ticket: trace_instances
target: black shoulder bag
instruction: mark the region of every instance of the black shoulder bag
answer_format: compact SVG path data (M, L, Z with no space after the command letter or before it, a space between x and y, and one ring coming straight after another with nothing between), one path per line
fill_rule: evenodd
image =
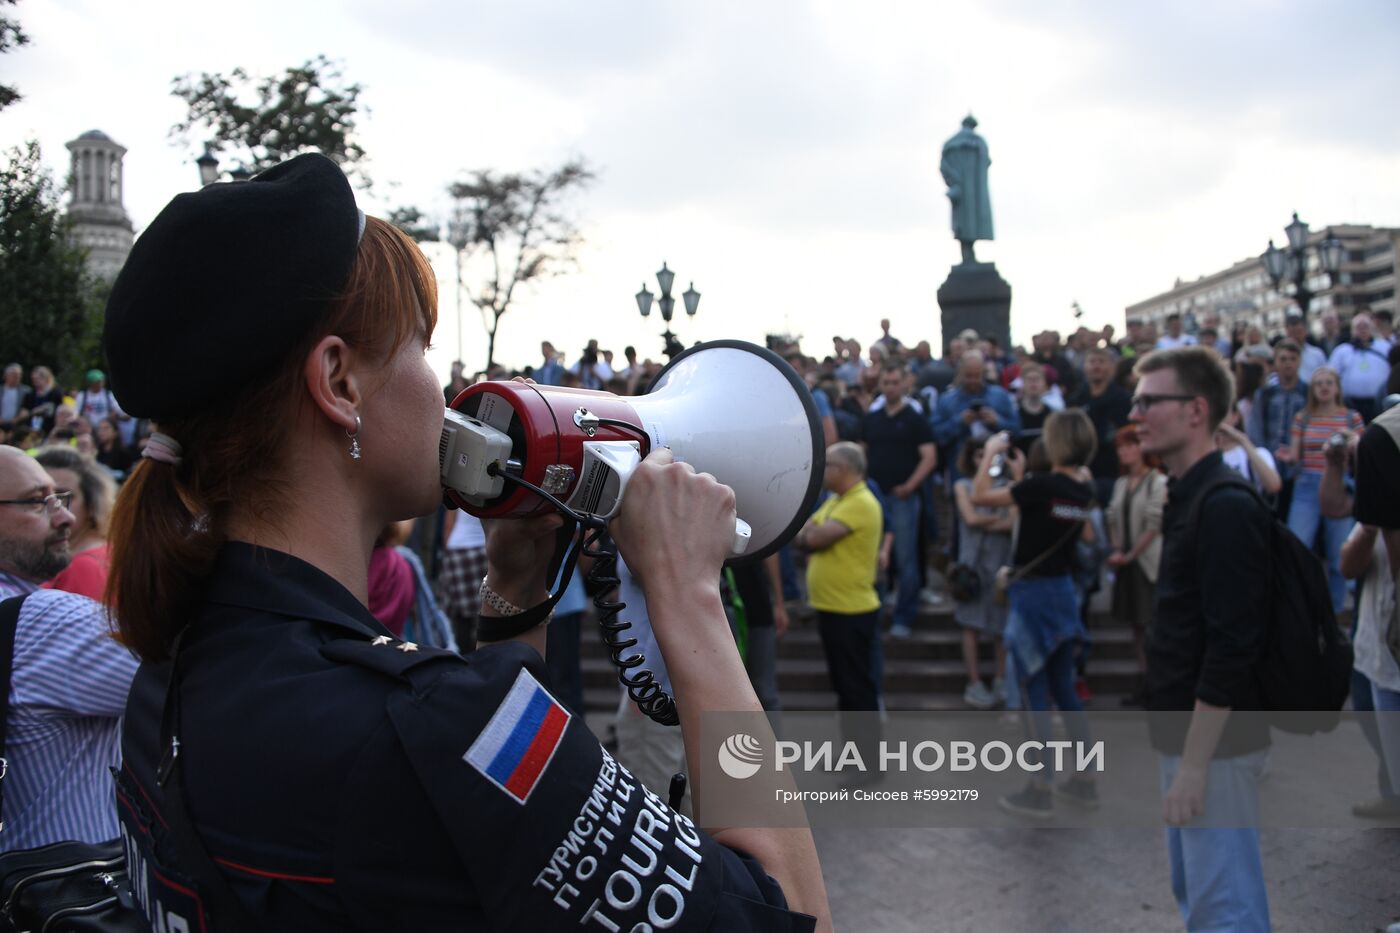
M97 844L69 840L0 854L0 930L17 931L37 930L72 933L83 931L110 931L114 933L146 933L150 928L130 893L122 844L119 839ZM3 755L8 717L15 637L20 610L25 596L0 601L0 840L3 840L3 782L9 766Z

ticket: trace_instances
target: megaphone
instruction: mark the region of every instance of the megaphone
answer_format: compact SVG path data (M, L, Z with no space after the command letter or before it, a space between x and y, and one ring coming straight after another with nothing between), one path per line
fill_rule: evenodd
M809 388L784 360L765 348L733 339L699 344L677 355L660 373L646 396L622 397L610 393L517 382L481 382L462 391L447 409L439 452L442 482L449 502L482 518L523 517L552 508L532 487L549 494L579 513L607 519L619 511L630 475L642 458L657 447L670 447L676 460L708 473L735 491L737 519L731 559L760 560L782 547L802 527L821 489L824 466L824 435Z

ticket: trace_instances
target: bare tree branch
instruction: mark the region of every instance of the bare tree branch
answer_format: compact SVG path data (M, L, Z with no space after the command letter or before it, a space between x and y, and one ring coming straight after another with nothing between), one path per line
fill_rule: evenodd
M490 272L474 302L481 309L488 338L487 367L494 362L494 343L501 319L513 305L519 288L542 276L561 274L576 263L572 253L583 240L575 223L559 206L567 195L592 183L596 174L581 160L573 159L551 172L501 173L478 169L447 188L454 205L447 239L462 258L489 257Z

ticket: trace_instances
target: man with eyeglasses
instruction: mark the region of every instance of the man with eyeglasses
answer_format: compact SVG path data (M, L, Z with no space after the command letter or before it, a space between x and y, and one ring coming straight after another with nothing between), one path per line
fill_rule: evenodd
M1254 673L1263 646L1267 622L1266 602L1258 595L1267 592L1270 514L1246 488L1233 484L1207 490L1235 477L1214 443L1214 433L1232 407L1234 388L1230 374L1212 348L1189 346L1151 352L1136 365L1139 380L1131 414L1144 452L1158 455L1171 478L1162 521L1163 543L1153 624L1147 643L1146 709L1155 713L1149 720L1150 739L1159 754L1173 892L1188 930L1268 931L1270 927L1258 832L1258 783L1269 745L1268 725L1260 717L1231 716L1229 711L1261 709Z
M32 592L67 566L71 558L69 540L74 518L66 507L71 500L71 493L56 496L53 480L35 460L16 448L0 446L0 599Z
M15 448L0 446L0 598L25 597L13 630L0 633L0 637L13 639L9 708L4 727L5 776L0 851L24 849L66 840L102 843L119 835L109 769L120 763L120 721L137 664L132 655L112 638L104 606L81 595L38 587L70 562L69 537L74 518L67 509L71 493L56 494L53 480L35 460Z

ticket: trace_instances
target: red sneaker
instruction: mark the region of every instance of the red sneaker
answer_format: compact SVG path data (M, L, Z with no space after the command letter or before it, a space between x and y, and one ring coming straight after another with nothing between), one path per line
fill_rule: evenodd
M1093 698L1093 694L1087 683L1086 679L1082 678L1078 678L1075 683L1075 691L1078 698L1082 703L1089 703Z

